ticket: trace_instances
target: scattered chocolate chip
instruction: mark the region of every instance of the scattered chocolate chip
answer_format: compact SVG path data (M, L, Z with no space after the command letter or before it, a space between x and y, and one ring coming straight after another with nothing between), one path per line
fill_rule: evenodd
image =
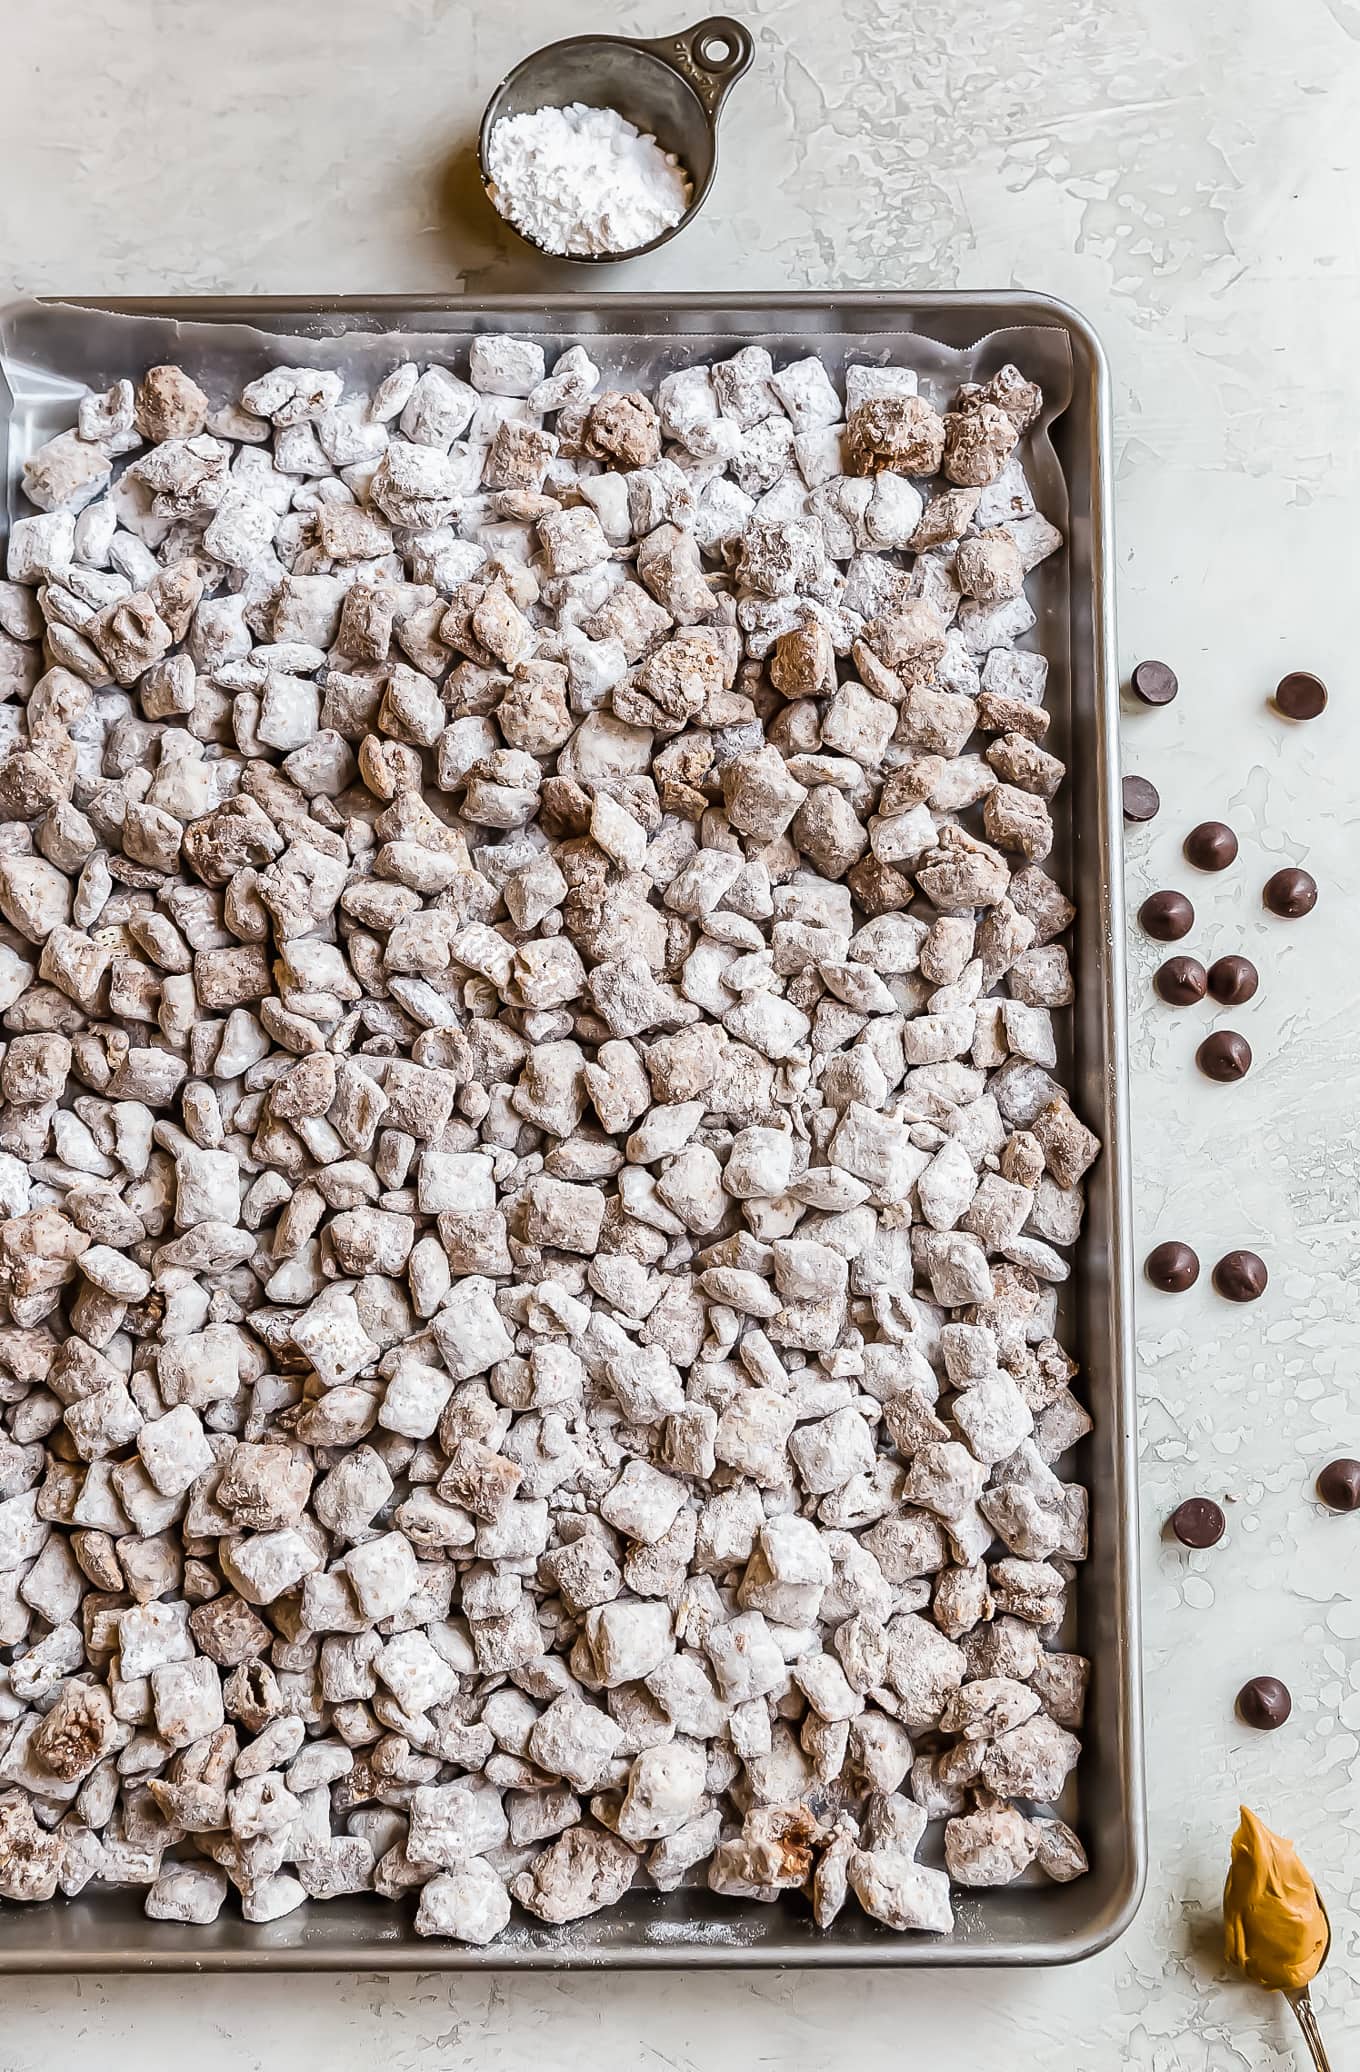
M1238 852L1238 841L1234 831L1223 822L1207 821L1196 826L1186 837L1183 846L1183 853L1194 867L1207 872L1217 872L1228 868L1236 859Z
M1239 1716L1246 1725L1265 1731L1277 1729L1287 1721L1292 1710L1292 1697L1282 1681L1272 1676L1257 1676L1248 1681L1237 1694L1236 1707Z
M1138 775L1125 775L1122 781L1123 817L1127 822L1146 822L1152 820L1160 809L1160 797L1156 787L1148 780Z
M1316 1483L1318 1495L1329 1508L1341 1512L1349 1512L1360 1509L1360 1461L1343 1457L1329 1463L1319 1473Z
M1297 671L1286 674L1277 686L1274 695L1274 703L1283 715L1293 720L1306 721L1320 716L1327 704L1328 693L1322 680L1309 672Z
M1175 956L1165 961L1158 969L1153 978L1154 989L1165 1002L1174 1006L1184 1006L1194 1004L1204 998L1208 984L1208 977L1204 968L1198 960L1188 956Z
M1185 894L1165 889L1154 894L1144 901L1139 911L1139 920L1147 934L1159 941L1172 941L1180 939L1188 933L1194 922L1194 909Z
M1131 687L1138 698L1146 704L1157 706L1168 704L1177 696L1179 685L1175 672L1165 663L1155 660L1147 660L1136 665L1131 674Z
M1316 904L1318 893L1316 882L1308 872L1295 867L1286 867L1275 873L1267 882L1263 890L1263 902L1270 911L1283 918L1299 918L1310 912Z
M1168 1522L1175 1537L1191 1549L1208 1549L1221 1539L1226 1528L1225 1513L1215 1501L1204 1497L1193 1497L1183 1501L1172 1513Z
M1198 1279L1200 1268L1199 1258L1190 1246L1180 1241L1165 1241L1150 1252L1145 1261L1145 1274L1150 1283L1162 1292L1178 1293L1187 1291Z
M1208 990L1222 1005L1237 1006L1249 1001L1258 990L1259 976L1255 966L1246 958L1239 955L1227 955L1213 962L1208 971L1207 978Z
M1223 1030L1212 1033L1200 1045L1195 1056L1200 1069L1210 1079L1225 1083L1238 1081L1245 1077L1252 1064L1252 1052L1247 1040L1235 1031Z
M1268 1282L1267 1268L1260 1256L1246 1249L1236 1249L1226 1254L1217 1262L1212 1271L1213 1284L1218 1293L1226 1299L1236 1302L1254 1301L1263 1294Z

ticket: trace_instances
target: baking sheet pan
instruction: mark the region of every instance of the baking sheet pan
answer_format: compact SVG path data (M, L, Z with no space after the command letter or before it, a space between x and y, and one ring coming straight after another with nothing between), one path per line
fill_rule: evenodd
M562 296L478 300L258 298L27 303L0 313L0 482L13 517L22 455L72 420L78 395L173 357L218 397L275 362L334 366L368 381L401 358L456 358L476 332L507 329L555 343L586 341L607 372L650 379L692 357L721 357L745 342L766 343L779 361L816 350L836 373L851 359L916 366L926 392L990 373L1009 357L1045 386L1048 409L1026 457L1040 507L1063 528L1069 544L1039 578L1033 643L1049 656L1053 744L1068 762L1054 866L1079 903L1073 946L1078 991L1067 1070L1078 1110L1103 1138L1061 1333L1080 1363L1095 1426L1074 1468L1091 1489L1092 1547L1076 1589L1075 1641L1095 1668L1073 1809L1092 1860L1089 1875L1063 1887L1042 1881L960 1896L950 1937L896 1936L849 1906L824 1935L798 1899L770 1906L719 1899L702 1887L632 1894L616 1909L557 1930L522 1916L486 1950L415 1938L409 1905L360 1896L307 1906L269 1926L249 1926L230 1908L207 1930L147 1921L138 1892L99 1892L43 1906L0 1905L0 1972L277 1969L327 1970L1016 1965L1070 1962L1102 1949L1129 1925L1142 1890L1145 1848L1139 1678L1132 1318L1117 702L1113 639L1109 386L1100 343L1078 314L1046 297L1017 293Z

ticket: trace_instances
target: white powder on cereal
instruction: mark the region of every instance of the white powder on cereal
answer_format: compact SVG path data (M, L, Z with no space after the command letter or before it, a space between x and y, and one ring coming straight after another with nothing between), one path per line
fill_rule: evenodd
M635 250L679 222L690 202L692 186L679 160L613 110L575 103L563 108L548 107L504 118L493 126L489 148L490 195L497 208L516 229L548 253L589 256Z

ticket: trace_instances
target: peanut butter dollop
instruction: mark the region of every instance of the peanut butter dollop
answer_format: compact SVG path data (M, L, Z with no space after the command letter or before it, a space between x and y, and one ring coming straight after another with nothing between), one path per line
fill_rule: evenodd
M1241 1807L1241 1820L1232 1842L1230 1868L1224 1891L1225 1950L1228 1960L1259 1985L1279 1991L1301 1990L1317 1975L1327 1950L1329 1933L1325 1913L1312 1880L1290 1841L1273 1833L1247 1807Z

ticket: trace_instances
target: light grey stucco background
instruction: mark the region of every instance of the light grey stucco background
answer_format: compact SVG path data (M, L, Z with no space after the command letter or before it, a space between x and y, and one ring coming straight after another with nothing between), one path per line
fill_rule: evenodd
M105 2072L268 2068L689 2067L1034 2067L1036 2072L1254 2072L1297 2062L1284 2008L1228 1979L1216 1957L1217 1899L1239 1795L1299 1842L1332 1906L1336 1942L1319 1998L1337 2069L1359 2060L1360 1522L1323 1515L1311 1479L1332 1453L1360 1453L1356 1244L1360 1163L1355 797L1360 711L1353 679L1355 531L1360 4L1349 0L1007 0L976 10L934 0L746 0L758 62L729 105L719 180L699 223L654 260L599 273L599 288L1031 287L1075 302L1102 332L1114 374L1121 659L1163 655L1184 686L1174 707L1127 712L1125 760L1160 785L1163 816L1128 841L1131 904L1159 884L1181 884L1197 902L1196 955L1243 949L1262 968L1261 994L1235 1016L1258 1060L1245 1085L1213 1087L1192 1066L1208 1014L1163 1009L1148 992L1154 945L1131 946L1139 1255L1162 1236L1186 1237L1208 1263L1231 1244L1254 1244L1272 1268L1266 1300L1237 1311L1208 1291L1139 1301L1152 1878L1139 1920L1117 1948L1072 1971L1018 1976L773 1975L10 1981L0 1997L0 2072L100 2063ZM0 0L0 293L507 291L550 279L499 240L472 187L470 147L488 91L521 54L552 37L598 28L652 35L681 25L669 3L308 0ZM1188 1493L1230 1498L1228 1540L1208 1556L1168 1548L1161 1520ZM1232 1721L1235 1688L1264 1669L1292 1685L1295 1715L1283 1733L1255 1737ZM1293 926L1261 913L1259 885L1282 861L1306 863L1323 887L1317 912ZM1209 815L1235 824L1243 852L1224 878L1196 880L1178 855L1185 829ZM1289 666L1317 668L1333 688L1324 720L1290 729L1264 701Z

